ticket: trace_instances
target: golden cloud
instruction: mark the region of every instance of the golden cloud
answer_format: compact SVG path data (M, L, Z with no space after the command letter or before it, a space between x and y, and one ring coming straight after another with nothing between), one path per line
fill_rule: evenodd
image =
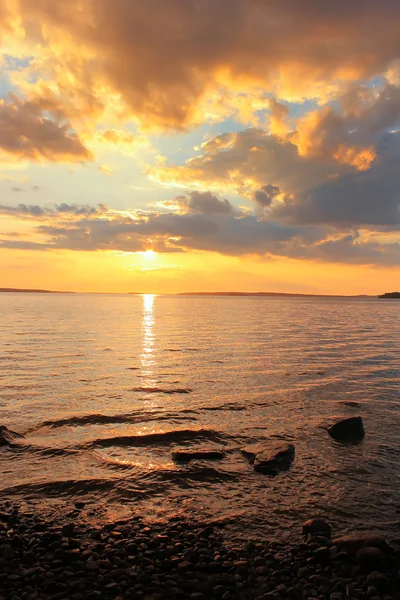
M2 8L6 21L22 30L35 58L31 67L37 73L29 85L20 81L26 91L61 105L70 119L94 119L105 112L128 116L139 120L143 127L183 129L219 111L226 113L226 98L233 97L232 103L243 119L251 119L251 112L265 104L259 91L266 91L281 99L301 102L305 97L325 99L352 81L370 78L389 69L398 56L398 24L400 17L400 5L397 0L384 0L380 2L311 0L201 0L114 0L69 0L65 2L50 2L46 0L9 0ZM249 102L238 93L243 89L260 100ZM208 114L205 107L209 98L214 98Z
M92 159L91 154L83 145L76 133L72 131L68 123L56 117L54 120L44 116L42 110L35 104L21 100L16 95L11 95L9 103L0 99L0 150L6 156L11 156L34 161L49 161L82 162Z

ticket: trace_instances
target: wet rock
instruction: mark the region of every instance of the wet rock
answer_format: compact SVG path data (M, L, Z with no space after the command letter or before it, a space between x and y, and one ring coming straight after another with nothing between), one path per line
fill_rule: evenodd
M265 443L248 446L242 449L243 455L247 457L254 466L255 471L267 474L276 475L281 471L290 467L295 455L295 449L294 445L287 443L283 443L265 442Z
M23 440L23 436L13 431L12 431L5 426L0 426L0 446L9 446L14 444L18 444L18 443L22 438Z
M181 462L185 463L194 460L220 460L224 458L226 454L222 451L209 449L196 449L191 450L178 450L173 452L172 455L173 460L177 462Z
M386 558L382 551L378 548L373 547L365 546L358 551L356 555L356 561L363 569L368 570L373 570L377 569L384 570L386 567Z
M342 550L350 554L356 554L359 549L365 547L365 546L377 548L384 552L389 551L389 546L385 539L381 536L371 535L347 535L334 539L333 543L340 551Z
M338 441L347 442L356 442L360 441L364 438L365 434L362 418L358 416L357 417L353 417L342 420L329 427L328 430L329 435L334 439Z
M319 518L309 520L304 523L302 528L303 534L307 539L308 536L315 537L323 536L330 540L332 532L331 527L327 521Z

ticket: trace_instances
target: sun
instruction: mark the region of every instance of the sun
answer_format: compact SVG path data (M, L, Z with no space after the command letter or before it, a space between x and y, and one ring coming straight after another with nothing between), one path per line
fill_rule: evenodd
M150 249L147 250L143 252L143 257L148 260L155 258L156 254L156 253L154 250Z

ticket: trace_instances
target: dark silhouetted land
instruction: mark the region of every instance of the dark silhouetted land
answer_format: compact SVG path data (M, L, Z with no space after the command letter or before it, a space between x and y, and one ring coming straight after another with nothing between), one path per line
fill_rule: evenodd
M400 299L400 292L392 292L390 293L386 293L379 296L379 298L390 299Z

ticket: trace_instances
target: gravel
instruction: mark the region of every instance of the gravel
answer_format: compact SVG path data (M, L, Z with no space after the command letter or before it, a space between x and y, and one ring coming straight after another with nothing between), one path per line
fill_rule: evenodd
M36 513L19 514L18 507L7 505L0 509L0 600L96 600L100 599L169 600L260 600L289 598L311 600L392 600L400 595L400 551L388 545L383 557L371 551L361 553L362 560L357 559L357 555L337 550L329 538L317 536L296 545L263 542L234 546L223 539L222 531L207 524L173 520L162 524L149 524L137 516L129 520L98 526L69 522L48 522ZM378 559L374 565L372 558L375 554Z

